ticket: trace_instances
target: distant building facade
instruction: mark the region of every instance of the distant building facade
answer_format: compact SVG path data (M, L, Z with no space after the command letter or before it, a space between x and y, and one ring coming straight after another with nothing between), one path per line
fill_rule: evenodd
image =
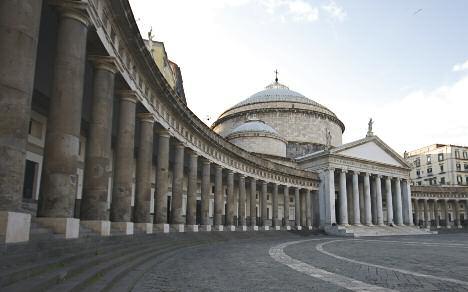
M412 185L420 186L435 185L449 185L453 186L458 185L468 185L468 146L463 146L444 144L433 144L406 153L405 157L407 161L411 166L410 176Z

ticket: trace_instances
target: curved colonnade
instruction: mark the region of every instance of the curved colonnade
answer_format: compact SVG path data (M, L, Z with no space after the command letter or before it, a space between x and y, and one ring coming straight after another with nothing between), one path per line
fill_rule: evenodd
M268 226L280 226L278 218L279 193L283 195L283 206L290 205L290 195L294 194L295 226L312 226L311 192L318 190L319 180L317 174L274 163L250 154L223 139L198 119L168 84L158 69L139 32L129 4L127 0L89 1L64 0L44 3L53 6L58 18L51 94L49 102L41 185L36 222L70 238L79 237L79 223L103 235L115 233L133 234L133 230L168 232L170 227L177 231L198 230L199 224L206 230L216 229L223 230L223 225L234 231L236 225L245 231L248 223L254 231L260 225L269 230ZM5 102L15 106L12 111L2 113L2 128L10 127L12 131L1 136L15 139L2 139L1 151L8 154L17 165L9 165L2 171L4 176L0 194L0 208L10 222L27 222L27 231L12 241L23 241L29 238L29 215L20 212L21 192L17 187L23 184L25 152L32 91L41 13L41 0L25 0L23 6L15 7L16 1L6 0L1 8L8 8L11 15L21 15L24 28L0 29L0 40L6 40L0 61L3 66L7 57L24 54L15 71L4 67L1 73L7 72L12 80L1 80L3 86L17 90ZM79 218L74 218L75 200L78 185L77 166L82 128L82 105L87 61L92 63L92 98L88 125L83 187ZM153 160L156 168L154 214L150 211ZM214 183L214 199L213 222L209 220L209 203L212 183ZM7 40L24 35L26 31L29 35L23 47ZM201 184L201 214L197 221L197 183ZM110 213L107 209L109 177L113 177ZM268 216L267 202L272 194L272 216ZM184 180L187 176L186 205L184 209ZM7 27L16 19L6 18L1 21ZM114 95L118 97L118 108L113 107ZM167 201L170 185L172 194L170 205ZM259 191L259 207L256 211L256 195ZM284 208L283 217L288 218L289 208ZM134 209L132 213L132 191L134 185ZM290 220L283 220L282 225L288 228ZM133 165L135 160L135 177L133 179ZM113 137L112 128L117 129Z

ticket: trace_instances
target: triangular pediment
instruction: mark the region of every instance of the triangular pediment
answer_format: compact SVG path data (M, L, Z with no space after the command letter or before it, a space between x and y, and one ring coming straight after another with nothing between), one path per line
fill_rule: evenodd
M377 137L373 137L360 140L340 146L332 150L334 154L366 160L386 164L402 167L408 167L405 161L394 151L379 139Z

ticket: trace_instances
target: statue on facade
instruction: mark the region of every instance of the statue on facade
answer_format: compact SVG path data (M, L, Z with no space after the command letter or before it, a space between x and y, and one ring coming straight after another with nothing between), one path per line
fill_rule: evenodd
M373 136L373 130L372 132L374 122L372 118L371 117L368 123L368 129L366 137Z
M327 128L326 130L326 150L329 150L331 147L331 140L332 138L331 133Z

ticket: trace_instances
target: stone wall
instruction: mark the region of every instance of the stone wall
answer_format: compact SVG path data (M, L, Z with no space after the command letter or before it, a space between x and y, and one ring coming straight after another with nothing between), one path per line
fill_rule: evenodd
M286 153L286 144L281 140L266 136L235 136L229 140L232 143L247 151L252 152L256 152L264 154L273 155L283 157L285 157Z

